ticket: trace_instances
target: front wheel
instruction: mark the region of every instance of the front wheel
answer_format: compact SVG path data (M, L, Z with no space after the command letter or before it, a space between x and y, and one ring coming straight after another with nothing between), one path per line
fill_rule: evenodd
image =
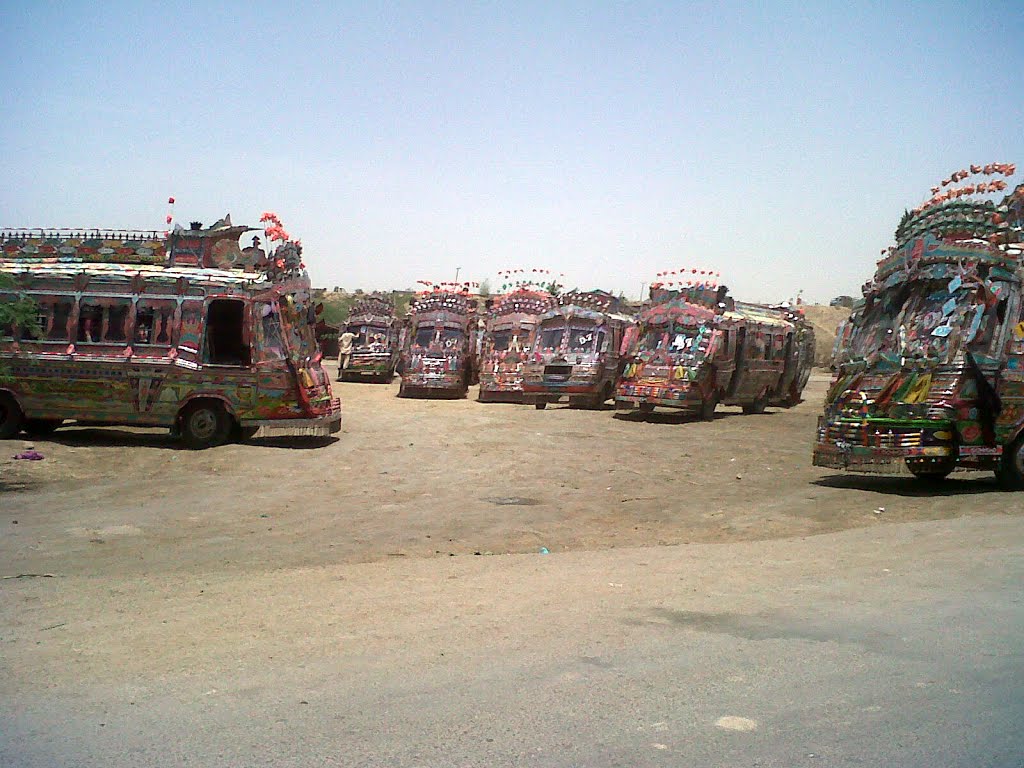
M1008 490L1024 490L1024 435L1021 435L1004 451L999 469L995 472L997 480L1002 487Z
M547 401L540 400L535 402L535 409L540 410L544 410L547 406Z
M703 421L710 421L714 419L714 415L717 407L718 401L717 395L713 394L701 401L700 416Z
M180 419L181 438L185 445L192 449L204 449L217 446L226 442L231 432L231 419L219 403L206 401L189 405L183 412Z
M14 397L8 393L4 392L0 392L0 439L7 439L15 436L21 428L22 424L23 416L21 409Z
M744 414L763 414L767 406L768 398L767 392L765 391L760 394L753 402L743 405L742 410Z

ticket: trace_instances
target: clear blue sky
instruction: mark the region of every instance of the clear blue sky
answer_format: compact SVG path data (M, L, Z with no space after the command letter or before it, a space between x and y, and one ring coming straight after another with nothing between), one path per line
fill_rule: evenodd
M546 267L566 272L568 284L635 293L659 271L687 265L718 268L738 299L783 300L802 288L812 301L853 292L868 278L902 211L923 201L940 178L971 163L1018 162L1024 175L1024 3L949 3L504 3L192 4L3 2L0 226L91 226L163 228L167 196L176 196L176 218L210 223L229 211L235 222L256 224L262 210L275 210L293 236L301 238L314 285L400 289L419 279L486 278L507 267Z

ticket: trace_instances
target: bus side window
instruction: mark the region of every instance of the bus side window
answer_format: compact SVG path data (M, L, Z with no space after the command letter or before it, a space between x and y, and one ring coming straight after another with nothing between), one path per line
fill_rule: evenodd
M100 337L102 326L102 307L92 304L87 304L83 302L80 306L78 321L78 327L76 339L79 342L91 343L101 341Z
M68 324L73 306L73 302L59 300L45 306L45 316L41 314L40 328L47 329L46 338L50 340L68 341Z
M107 342L123 342L127 341L126 332L128 313L131 304L126 303L118 303L105 308L107 316L107 321L104 327L104 333L103 340Z
M216 365L248 366L250 362L250 350L243 338L244 301L228 299L211 300L207 310L205 341L205 362Z
M170 346L172 341L172 325L175 306L175 301L152 299L140 299L136 308L135 325L135 336L134 343L138 345L151 345Z
M263 305L260 311L262 326L262 352L261 359L268 360L281 360L285 358L284 351L283 335L280 317L276 306L268 303Z

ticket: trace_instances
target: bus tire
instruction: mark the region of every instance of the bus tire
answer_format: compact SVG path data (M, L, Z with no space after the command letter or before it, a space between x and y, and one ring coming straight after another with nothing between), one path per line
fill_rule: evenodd
M607 401L612 395L612 386L610 382L606 382L601 388L598 394L594 395L592 399L585 401L585 408L592 410L601 410Z
M7 439L13 437L20 431L23 419L23 413L16 399L10 394L6 392L0 392L0 439Z
M705 421L711 421L714 419L715 413L718 403L718 399L717 394L713 394L702 400L699 414L701 419Z
M1009 490L1024 490L1024 433L1004 450L999 468L996 472L997 481L1002 488Z
M768 400L767 391L763 391L753 402L742 405L742 410L744 414L760 414L764 413L767 406Z
M227 441L231 432L232 420L220 403L213 400L200 400L190 404L180 413L180 424L181 440L190 449L199 450L221 445Z
M540 410L544 410L547 406L547 402L544 400L539 400L534 403L535 409Z
M45 436L53 433L63 424L64 420L57 418L50 419L40 418L29 418L23 420L22 430L29 435L34 436Z

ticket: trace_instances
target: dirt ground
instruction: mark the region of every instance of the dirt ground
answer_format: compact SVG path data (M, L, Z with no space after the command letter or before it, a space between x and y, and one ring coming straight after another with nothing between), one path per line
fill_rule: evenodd
M461 401L397 399L397 385L339 384L345 412L343 432L324 446L266 441L196 452L180 449L163 431L69 427L34 443L45 461L13 461L24 440L0 441L0 575L47 573L88 575L236 570L258 571L385 560L575 550L800 537L862 526L1024 510L1021 496L998 491L989 475L964 473L936 490L909 478L842 476L810 466L810 446L828 375L814 375L800 406L750 416L722 407L713 422L685 421L669 414L644 421L603 411L477 403L474 389Z
M990 477L965 475L935 490L908 478L842 477L810 466L810 445L827 378L818 375L798 407L749 417L727 407L711 422L621 419L614 412L397 398L394 385L344 384L345 431L322 448L265 442L188 452L157 430L67 428L34 444L44 461L11 461L24 441L0 441L0 696L0 764L24 766L257 765L596 765L607 760L575 758L576 727L593 728L594 750L607 738L632 755L623 765L682 764L640 732L643 723L678 722L677 738L728 754L714 718L733 713L782 718L778 702L795 701L793 734L835 721L835 705L808 710L790 686L802 674L808 697L824 689L855 707L842 716L863 723L855 703L879 695L904 673L907 635L920 634L922 647L933 648L955 604L975 611L946 633L963 643L982 614L1004 617L985 627L1015 627L1023 494L1001 493ZM861 638L895 637L891 659L866 671ZM914 724L933 713L911 686L891 706ZM870 756L876 740L896 744L884 726L834 748ZM988 722L959 708L940 724ZM836 649L849 647L844 682L836 683ZM782 687L752 695L747 682L776 678ZM976 649L953 645L948 655L974 665ZM1012 732L1017 710L1009 708L992 732ZM927 679L946 674L947 658L938 652ZM1004 664L1001 635L983 654ZM609 690L594 689L593 669L609 675ZM543 762L524 755L524 743L546 751ZM944 725L934 725L930 738L942 752ZM695 708L672 697L694 691ZM749 645L741 637L790 639ZM422 744L434 744L435 759L422 758ZM646 670L634 684L622 670Z

